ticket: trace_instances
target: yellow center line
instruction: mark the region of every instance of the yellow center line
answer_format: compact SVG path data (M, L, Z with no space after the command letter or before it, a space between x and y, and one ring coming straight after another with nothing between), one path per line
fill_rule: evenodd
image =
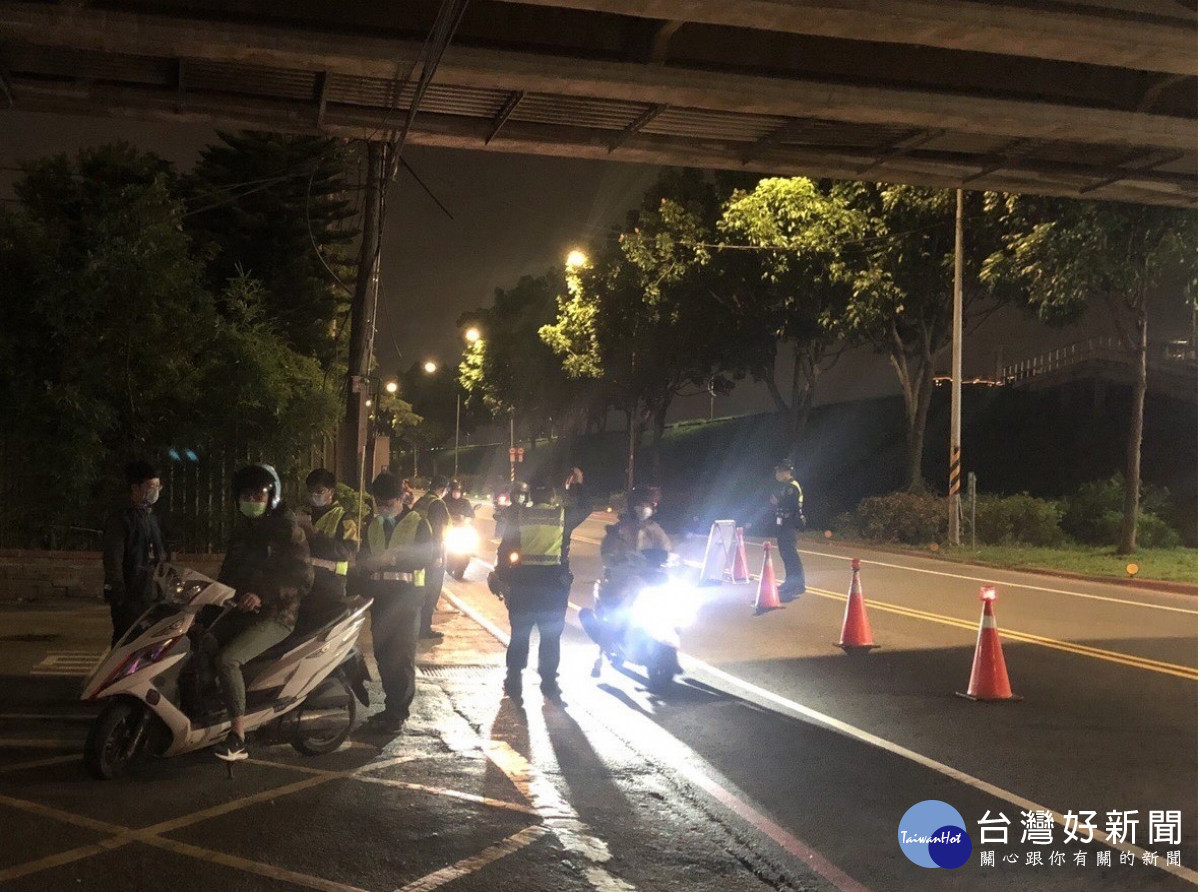
M1108 650L1005 628L1000 631L1004 638L1107 661L1131 667L1195 681L1198 677L1196 668ZM899 615L973 631L978 631L978 623L914 608L864 598L865 603L872 608ZM809 586L808 592L823 597L843 602L847 599L846 595Z

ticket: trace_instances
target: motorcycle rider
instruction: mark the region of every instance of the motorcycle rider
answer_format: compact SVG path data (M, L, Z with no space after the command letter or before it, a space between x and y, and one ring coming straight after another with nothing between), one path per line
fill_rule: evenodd
M529 488L529 504L516 504L507 509L496 565L497 586L506 601L510 620L511 636L506 658L505 694L519 706L522 702L522 674L528 662L531 632L536 625L539 631L538 671L541 679L541 690L547 701L564 706L557 678L560 655L560 639L564 628L572 578L567 565L568 545L572 531L588 516L586 510L573 509L568 512L558 505L554 488L542 481Z
M444 534L451 517L444 499L450 482L446 477L439 475L431 479L429 489L413 504L413 510L428 522L437 548L436 558L425 570L425 601L422 609L420 639L439 641L444 638L443 633L433 630L432 621L442 590L445 574Z
M449 498L445 499L446 506L452 521L469 520L475 520L475 509L470 500L466 498L462 485L458 480L451 480L449 487Z
M310 506L300 519L309 544L314 580L312 589L300 604L297 629L316 629L342 613L346 605L347 580L350 564L359 547L358 525L354 517L348 515L343 507L335 502L336 478L332 472L324 468L316 468L305 479Z
M625 510L617 522L607 527L600 547L607 580L620 601L627 595L630 584L637 580L638 572L647 565L643 552L651 549L669 552L671 548L670 539L657 522L652 519L656 507L654 493L645 487L636 487L628 493Z
M241 468L233 475L232 488L240 516L234 527L217 580L237 590L236 609L221 620L213 632L221 646L214 662L232 724L230 735L216 748L216 756L227 761L239 761L248 758L245 742L244 721L246 694L243 666L290 635L296 623L299 604L314 582L307 539L298 521L282 501L280 480L272 465L256 464Z
M371 632L374 652L385 697L385 708L368 719L374 727L386 734L398 734L409 714L416 688L416 659L425 591L424 584L425 569L439 553L429 524L415 509L401 515L403 495L400 479L385 470L371 484L376 513L367 528L355 570L355 585L365 595L374 599L371 609Z

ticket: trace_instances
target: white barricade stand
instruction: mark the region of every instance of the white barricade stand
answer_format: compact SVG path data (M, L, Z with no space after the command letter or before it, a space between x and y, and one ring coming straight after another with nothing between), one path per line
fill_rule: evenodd
M699 582L704 583L722 583L727 575L731 574L736 548L736 520L717 520L712 524L706 547Z

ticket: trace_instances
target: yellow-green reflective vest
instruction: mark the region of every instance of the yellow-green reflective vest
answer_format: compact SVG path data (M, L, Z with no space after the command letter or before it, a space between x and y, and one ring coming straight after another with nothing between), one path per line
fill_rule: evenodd
M803 510L804 500L803 491L801 485L794 479L787 482L796 488L799 508Z
M424 519L415 511L411 511L398 521L392 533L389 541L384 528L383 518L375 517L368 526L367 539L373 557L383 555L388 551L393 551L415 544L417 530ZM425 569L413 570L413 586L424 587Z
M315 532L335 541L338 537L338 527L345 513L344 508L340 506L334 506L320 518L314 526ZM340 576L348 575L349 561L329 561L313 558L310 562L317 568L328 570ZM354 530L352 522L347 522L346 538L351 541L356 541L357 537Z
M563 508L544 505L544 506L522 507L518 514L520 545L520 564L527 566L552 566L561 564L565 523Z

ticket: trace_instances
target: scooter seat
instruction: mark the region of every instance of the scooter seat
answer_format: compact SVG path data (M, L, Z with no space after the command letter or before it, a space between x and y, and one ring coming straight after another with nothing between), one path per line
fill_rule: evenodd
M305 641L321 637L349 615L350 611L348 607L318 627L306 630L297 627L284 639L257 656L246 665L257 667L264 663L274 661Z

